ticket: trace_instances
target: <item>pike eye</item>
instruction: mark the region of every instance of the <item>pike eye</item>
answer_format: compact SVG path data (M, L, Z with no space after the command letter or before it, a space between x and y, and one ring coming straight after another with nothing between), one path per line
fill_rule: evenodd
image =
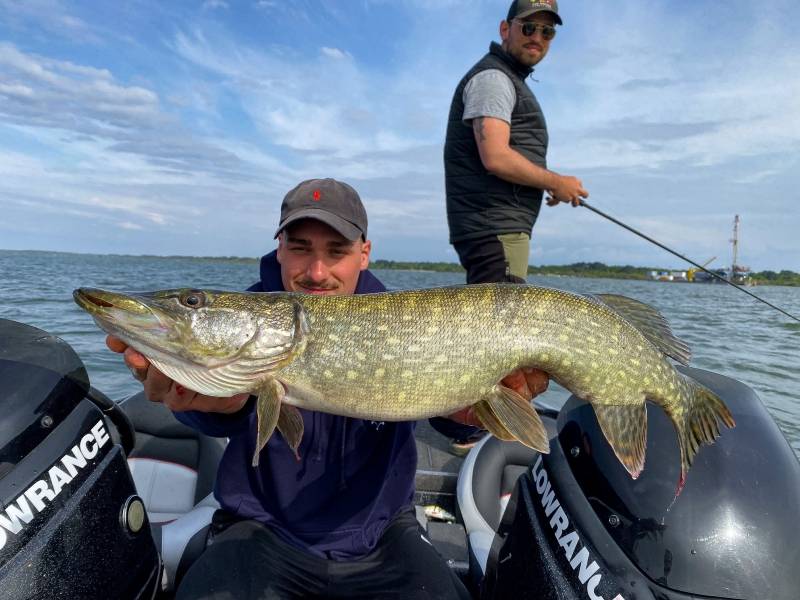
M204 306L206 302L206 298L204 293L198 290L191 290L181 295L179 299L180 303L186 307L195 309Z

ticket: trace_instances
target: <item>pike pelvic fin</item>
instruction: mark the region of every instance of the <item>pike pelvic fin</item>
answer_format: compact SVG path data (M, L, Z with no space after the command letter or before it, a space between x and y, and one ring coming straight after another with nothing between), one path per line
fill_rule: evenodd
M282 384L273 378L268 378L263 383L259 390L256 407L257 419L257 434L256 447L253 458L252 466L258 466L260 453L276 428L281 410L282 399L285 392Z
M729 410L720 398L709 389L690 378L681 374L689 388L683 412L670 412L666 406L665 410L674 423L677 433L681 462L681 474L676 493L676 498L682 489L685 483L687 473L702 443L713 443L720 434L719 422L730 428L735 427L735 422Z
M492 393L486 400L491 411L506 431L523 444L542 453L549 453L549 439L541 419L532 406L530 402L515 391L502 385L496 385Z
M610 294L594 294L587 297L604 304L616 312L643 334L642 335L660 351L683 365L688 365L691 358L691 351L688 344L674 335L667 320L657 309L652 306L625 296Z
M480 401L473 406L475 413L488 431L497 438L504 441L514 441L516 438L505 427L500 420L496 417L487 401Z
M281 403L277 424L277 428L293 452L297 460L300 460L298 449L303 437L304 427L304 423L301 414L297 408L285 403Z
M647 435L647 413L645 401L635 405L597 405L592 403L593 408L599 424L614 453L634 480L639 477L644 467Z

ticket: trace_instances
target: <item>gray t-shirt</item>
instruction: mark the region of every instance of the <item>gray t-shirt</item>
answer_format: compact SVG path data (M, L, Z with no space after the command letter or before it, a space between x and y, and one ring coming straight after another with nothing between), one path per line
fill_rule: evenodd
M464 124L471 127L471 120L478 117L491 117L500 119L510 124L512 112L516 102L516 95L514 86L508 75L497 69L487 69L476 74L469 80L464 88L462 96L464 104L464 110L462 118Z

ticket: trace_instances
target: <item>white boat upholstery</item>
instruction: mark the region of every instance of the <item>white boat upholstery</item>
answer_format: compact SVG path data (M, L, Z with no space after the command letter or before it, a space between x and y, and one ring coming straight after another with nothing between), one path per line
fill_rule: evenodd
M485 573L488 556L494 536L494 531L478 507L472 491L472 486L475 463L481 448L490 440L492 436L486 436L468 453L460 469L457 484L457 500L469 541L470 549L481 568L481 572Z
M159 459L131 457L128 462L138 494L144 502L151 523L162 523L174 520L191 511L195 504L195 493L197 485L197 471L181 464Z
M167 591L174 590L179 579L205 547L208 530L213 516L219 505L212 495L209 495L188 512L171 521L153 525L152 530L160 550L163 565L162 580L162 590Z

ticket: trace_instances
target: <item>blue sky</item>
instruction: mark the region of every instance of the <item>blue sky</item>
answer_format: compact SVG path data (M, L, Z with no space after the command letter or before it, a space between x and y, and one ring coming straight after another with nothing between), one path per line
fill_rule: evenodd
M250 0L75 2L52 0L0 0L0 248L112 253L258 256L271 247L282 195L303 178L332 176L352 183L360 192L369 212L374 257L401 260L457 260L447 241L441 152L451 92L465 71L484 53L507 9L508 1L393 0ZM564 25L530 83L547 115L551 140L549 163L554 170L582 178L594 205L701 262L718 255L715 267L730 262L733 215L742 215L740 261L756 269L800 269L798 190L800 167L800 5L794 0L657 0L561 1ZM680 267L680 261L584 209L544 207L534 232L531 264L564 264L578 261Z

